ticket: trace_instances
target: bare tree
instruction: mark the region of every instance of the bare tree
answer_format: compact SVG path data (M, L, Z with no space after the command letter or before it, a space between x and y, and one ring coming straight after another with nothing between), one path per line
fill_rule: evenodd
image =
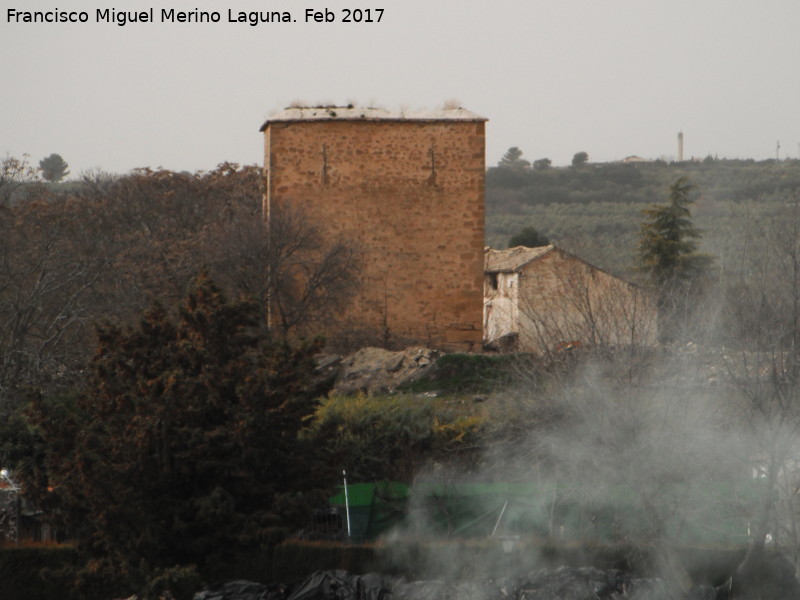
M39 177L36 168L30 165L28 161L28 155L24 155L21 159L11 156L7 156L0 161L0 206L7 206L13 201L24 201L39 197L45 193L45 189Z
M211 172L189 173L141 169L121 178L89 173L71 197L57 196L40 187L42 201L18 201L23 190L31 191L26 177L35 173L22 161L6 159L0 179L0 193L15 200L0 204L0 389L9 390L29 383L44 384L44 378L76 377L91 349L92 325L105 319L127 322L155 298L166 304L182 297L193 277L205 267L232 297L247 296L258 300L266 326L268 299L272 300L274 329L282 334L318 332L320 323L327 325L340 321L340 312L354 286L358 253L345 241L330 241L308 216L295 212L275 212L267 228L262 215L262 169L225 163Z
M729 374L742 400L739 404L740 422L748 436L749 457L759 492L757 504L752 508L751 541L747 556L739 570L745 577L762 571L768 542L774 544L794 566L795 578L800 582L800 486L800 388L800 205L789 202L770 223L748 223L744 230L751 236L742 244L748 250L742 254L735 277L730 281L727 308L731 317L728 323L732 332L730 339L737 349L726 355Z
M544 357L551 361L556 360L567 350L590 348L602 352L623 353L628 357L631 375L642 355L657 342L657 309L655 296L646 290L594 267L566 254L567 258L551 267L551 272L540 277L527 275L519 281L518 290L520 339L524 348L534 348Z
M91 322L95 316L93 295L99 280L109 265L109 259L98 245L98 239L85 213L78 207L65 200L54 198L47 202L27 202L0 209L0 395L4 396L23 385L35 383L42 385L57 380L67 381L74 376L87 352L83 353L79 349L85 347L91 334Z
M270 325L283 336L296 332L302 334L312 333L321 326L329 331L344 320L342 314L358 285L357 280L359 253L353 242L341 239L330 239L321 226L314 223L313 218L297 208L289 206L273 207L268 218L267 233L269 319Z

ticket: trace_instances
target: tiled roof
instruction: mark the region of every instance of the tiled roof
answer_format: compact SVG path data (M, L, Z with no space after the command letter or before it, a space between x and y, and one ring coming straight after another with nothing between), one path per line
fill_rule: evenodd
M553 245L535 247L533 248L520 246L503 250L497 250L487 247L485 251L485 272L515 272L530 262L543 256L554 249Z

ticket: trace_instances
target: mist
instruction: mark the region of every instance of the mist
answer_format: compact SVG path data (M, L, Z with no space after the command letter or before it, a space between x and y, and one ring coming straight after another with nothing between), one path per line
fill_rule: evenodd
M741 574L741 566L757 549L775 551L785 564L796 564L798 541L795 524L797 470L790 470L797 428L754 410L753 389L775 386L774 356L686 343L640 353L634 366L629 352L589 352L569 356L562 365L544 371L520 359L520 386L491 399L516 427L492 434L478 469L462 470L456 466L434 465L417 475L407 521L383 539L394 565L414 565L418 575L452 581L468 579L518 580L539 569L557 567L564 561L627 569L661 580L671 597L685 597L697 584L718 585ZM708 557L716 551L730 562L722 567ZM718 311L704 311L705 320Z

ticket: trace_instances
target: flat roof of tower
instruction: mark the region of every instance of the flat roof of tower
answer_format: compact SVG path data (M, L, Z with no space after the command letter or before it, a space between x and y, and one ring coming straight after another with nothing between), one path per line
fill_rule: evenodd
M463 108L405 111L392 111L380 108L366 107L357 107L352 105L341 106L290 107L268 118L261 127L259 131L264 131L269 124L275 122L319 121L324 120L359 121L442 121L453 120L483 122L489 120Z

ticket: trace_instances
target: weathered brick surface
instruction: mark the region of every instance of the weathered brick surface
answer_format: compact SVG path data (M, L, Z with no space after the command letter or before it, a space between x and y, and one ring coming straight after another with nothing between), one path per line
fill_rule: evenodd
M362 273L359 290L341 322L354 322L385 335L390 346L413 342L447 349L478 350L482 338L485 140L483 120L331 120L268 121L265 125L266 208L288 203L323 225L330 239L344 237L359 247Z

